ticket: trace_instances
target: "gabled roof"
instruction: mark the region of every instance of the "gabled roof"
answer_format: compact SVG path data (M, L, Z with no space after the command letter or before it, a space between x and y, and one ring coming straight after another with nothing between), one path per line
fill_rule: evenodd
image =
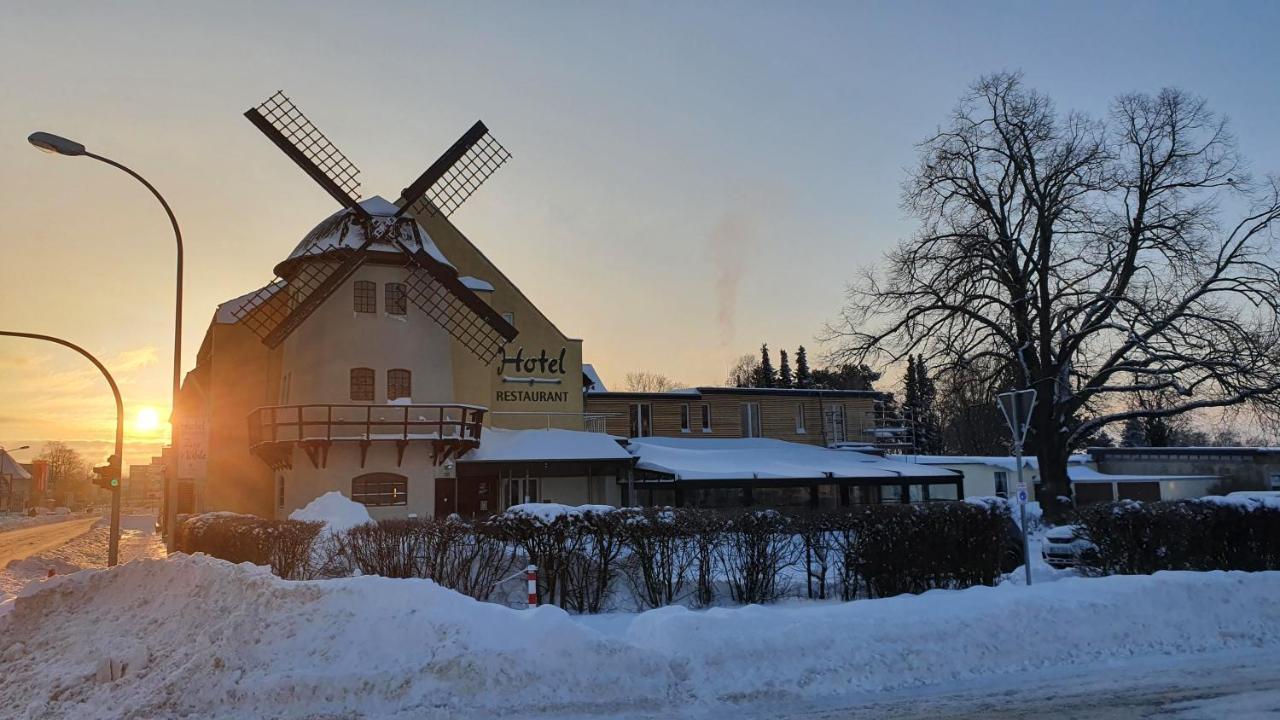
M30 480L31 476L29 472L12 458L6 451L0 449L0 475L8 475L15 478L23 480Z

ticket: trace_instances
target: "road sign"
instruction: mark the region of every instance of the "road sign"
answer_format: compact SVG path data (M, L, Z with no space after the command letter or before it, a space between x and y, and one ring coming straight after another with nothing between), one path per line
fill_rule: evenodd
M1024 442L1027 431L1029 427L1032 411L1035 405L1037 394L1034 389L1007 392L997 395L998 404L1011 430L1016 447L1021 448Z
M1019 503L1024 504L1028 501L1028 491L1025 483L1019 482L1017 489L1017 496Z

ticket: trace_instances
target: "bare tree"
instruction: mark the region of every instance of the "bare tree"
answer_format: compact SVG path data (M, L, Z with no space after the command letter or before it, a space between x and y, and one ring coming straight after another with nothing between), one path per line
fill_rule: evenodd
M861 284L852 287L840 321L829 329L840 355L852 361L897 362L914 351L942 372L986 366L995 374L1012 367L1015 387L1038 389L1039 401L1032 419L1033 442L1049 498L1067 494L1066 459L1074 440L1130 418L1170 417L1201 408L1245 405L1273 415L1280 404L1280 281L1271 233L1280 212L1280 189L1274 179L1256 183L1247 176L1226 123L1200 100L1174 89L1118 97L1105 124L1077 113L1059 114L1046 96L1024 87L1020 74L1001 74L981 79L961 102L946 127L920 145L921 162L903 186L904 205L922 221L918 236L898 244L881 272L869 271ZM1138 392L1171 392L1174 400L1157 408L1132 405L1125 400ZM1227 210L1237 217L1222 223Z
M666 392L674 390L682 386L680 382L659 373L645 371L627 372L624 381L624 387L627 392Z
M754 387L758 376L760 361L759 356L752 354L745 354L740 356L731 369L726 380L726 387Z
M89 468L83 458L77 451L60 441L50 441L44 446L38 458L48 462L50 485L56 491L55 499L59 502L69 502L70 497L83 491Z

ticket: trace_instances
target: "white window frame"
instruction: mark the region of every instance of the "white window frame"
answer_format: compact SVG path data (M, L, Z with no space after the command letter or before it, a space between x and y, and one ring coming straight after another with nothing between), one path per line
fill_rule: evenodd
M691 409L690 404L686 403L680 404L681 432L684 433L689 433L691 430Z
M1280 473L1275 473L1270 476L1270 489L1273 491L1280 491Z
M712 432L712 415L710 403L700 403L701 432L708 433Z
M993 487L996 497L1009 498L1009 473L1004 470L998 470L993 472ZM1004 487L1002 492L1001 488L1002 483Z
M795 419L796 425L796 434L807 434L807 429L805 413L805 402L798 402L796 405L796 415Z
M628 407L628 413L629 431L630 437L648 437L653 436L653 422L652 407L651 403L643 402L631 403ZM634 411L634 429L632 422L632 414ZM646 416L648 432L644 432L646 424Z
M741 433L743 438L758 438L763 437L763 432L762 420L760 416L760 402L742 402L740 408L740 419L745 418L746 422L742 423Z

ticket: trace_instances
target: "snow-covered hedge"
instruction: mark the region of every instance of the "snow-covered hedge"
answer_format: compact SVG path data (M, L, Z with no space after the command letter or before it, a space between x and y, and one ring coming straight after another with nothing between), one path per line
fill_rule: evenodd
M358 523L340 532L321 533L322 522L274 521L227 513L196 516L182 525L177 548L188 553L201 552L232 561L270 565L279 576L292 579L354 574L401 578L425 578L478 599L500 599L499 586L530 562L538 567L539 600L577 612L594 613L619 607L765 603L789 596L853 599L995 584L1002 573L1001 558L1021 553L1005 547L1010 525L1007 506L995 504L939 503L924 505L877 505L795 514L755 509L727 512L681 508L614 508L606 506L520 505L493 517L473 522L454 517Z
M1280 500L1231 497L1208 497L1195 500L1155 502L1123 501L1091 505L1080 509L1077 514L1078 534L1093 545L1082 557L1085 572L1098 575L1127 574L1148 574L1163 570L1238 570L1255 571L1280 569Z

